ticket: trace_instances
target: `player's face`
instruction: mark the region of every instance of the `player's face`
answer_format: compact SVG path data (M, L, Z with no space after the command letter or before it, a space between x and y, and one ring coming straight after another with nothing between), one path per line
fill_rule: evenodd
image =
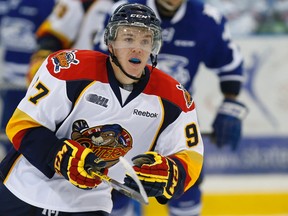
M182 4L183 0L156 0L159 5L160 5L164 8L169 11L174 11Z
M128 27L124 26L118 28L117 33L116 39L111 44L113 51L119 62L125 71L131 75L135 77L141 77L144 68L150 56L152 50L153 40L153 32L147 28L133 27Z

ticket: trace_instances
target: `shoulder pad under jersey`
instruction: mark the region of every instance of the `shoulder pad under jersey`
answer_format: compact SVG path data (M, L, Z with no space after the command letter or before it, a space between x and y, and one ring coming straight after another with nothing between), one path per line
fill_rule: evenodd
M100 76L107 75L106 63L108 56L102 53L96 51L88 50L80 50L63 50L50 54L48 58L47 68L50 74L58 79L65 80L79 80L81 79L96 80L100 78Z
M161 97L161 98L166 100L176 105L181 108L184 112L186 112L195 108L194 100L193 99L189 92L177 81L169 75L160 70L156 68L154 68L151 74L150 79L148 85L145 89L145 93L149 94L153 94ZM151 72L152 67L148 66Z

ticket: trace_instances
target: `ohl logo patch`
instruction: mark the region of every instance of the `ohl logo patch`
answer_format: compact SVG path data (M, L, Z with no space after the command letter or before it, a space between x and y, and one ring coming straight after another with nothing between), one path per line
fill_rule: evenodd
M189 108L190 108L193 102L193 100L189 92L185 89L183 85L180 84L175 86L184 93L183 94L183 95L186 102L186 106Z
M70 65L73 64L77 65L80 62L78 61L80 60L76 59L75 52L78 52L75 50L71 50L73 51L67 51L61 52L56 55L52 58L53 62L53 63L55 67L54 69L55 73L58 73L63 67L63 69L67 69L70 68Z

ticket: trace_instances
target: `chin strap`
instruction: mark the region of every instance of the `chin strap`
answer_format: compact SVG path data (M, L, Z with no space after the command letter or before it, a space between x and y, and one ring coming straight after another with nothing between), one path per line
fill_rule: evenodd
M152 65L152 71L157 65L157 55L154 56L153 54L150 54L150 57Z
M139 77L141 78L135 77L127 73L123 68L119 62L117 58L114 54L115 53L110 52L110 51L109 49L109 53L112 59L112 63L113 61L117 67L118 66L123 73L128 77L131 79L136 80L138 81L142 79L143 76Z

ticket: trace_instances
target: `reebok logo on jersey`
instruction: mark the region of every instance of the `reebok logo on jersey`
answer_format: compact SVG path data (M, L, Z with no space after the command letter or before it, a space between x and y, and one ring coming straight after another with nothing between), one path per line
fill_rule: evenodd
M99 96L95 94L90 94L86 96L86 100L88 101L104 107L107 108L108 106L108 101L110 100L102 96Z
M133 114L133 115L144 116L142 117L157 118L158 116L158 114L156 113L151 113L148 111L141 111L137 109L134 109Z

